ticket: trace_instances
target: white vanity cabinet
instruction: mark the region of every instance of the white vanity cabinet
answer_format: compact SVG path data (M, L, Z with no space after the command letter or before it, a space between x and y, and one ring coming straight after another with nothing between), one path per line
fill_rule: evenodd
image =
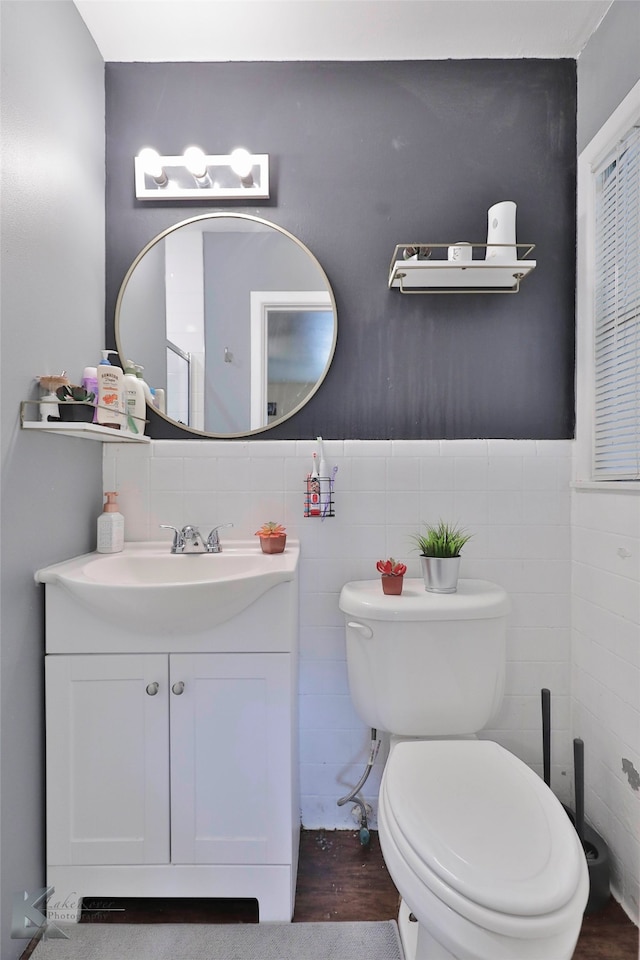
M165 863L170 861L169 732L168 659L164 654L123 655L50 655L45 658L47 770L47 861L51 865ZM158 684L158 694L152 697L145 691L153 689L152 684Z
M47 653L45 658L47 770L47 884L54 887L53 902L80 907L81 897L162 897L257 898L261 921L289 921L293 913L300 825L297 780L296 726L297 658L296 654L297 584L295 579L275 585L236 616L207 630L184 631L182 636L136 635L103 623L59 583L46 581Z

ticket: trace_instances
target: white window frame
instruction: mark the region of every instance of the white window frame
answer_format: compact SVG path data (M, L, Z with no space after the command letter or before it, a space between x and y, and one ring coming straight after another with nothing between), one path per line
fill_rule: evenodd
M639 80L618 107L578 157L577 176L577 201L578 211L577 234L577 299L576 322L576 453L574 479L578 486L588 485L597 488L614 488L618 490L640 490L640 480L595 479L593 475L593 435L595 400L595 380L594 373L595 339L594 333L595 319L595 202L596 194L594 173L634 125L640 124L640 82Z

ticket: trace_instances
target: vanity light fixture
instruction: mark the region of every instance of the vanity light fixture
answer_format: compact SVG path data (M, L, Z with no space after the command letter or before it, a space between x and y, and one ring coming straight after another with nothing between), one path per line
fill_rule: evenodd
M261 199L269 197L269 156L265 154L251 154L243 148L238 148L228 155L206 155L198 146L189 146L181 156L162 156L150 147L143 148L134 161L136 198L140 200L172 201L193 200L198 201L240 199Z
M145 175L153 180L157 188L164 187L168 184L168 178L163 168L160 156L157 151L152 148L143 148L137 158Z
M236 148L230 155L232 169L240 178L243 186L248 187L253 186L253 165L251 155L243 148Z
M200 148L193 146L187 148L184 152L184 160L186 168L193 176L199 187L207 187L213 185L209 174L205 154Z

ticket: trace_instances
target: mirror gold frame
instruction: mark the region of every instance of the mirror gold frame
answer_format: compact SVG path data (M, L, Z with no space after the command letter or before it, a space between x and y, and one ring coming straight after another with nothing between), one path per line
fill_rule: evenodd
M318 279L313 285L318 292L315 299L322 297L322 309L333 313L333 332L322 371L291 409L264 425L254 426L255 414L251 414L249 429L229 430L205 430L206 423L197 427L171 416L155 407L151 407L158 416L187 433L201 437L220 438L240 438L263 433L291 418L302 409L316 393L325 379L334 356L337 339L337 314L335 297L325 271L315 256L302 241L283 227L262 218L247 214L232 212L215 212L197 216L178 222L152 238L138 254L127 271L120 288L115 306L115 330L116 346L123 366L132 358L144 367L145 357L134 355L141 350L131 350L131 343L136 341L131 327L132 319L127 313L127 293L130 301L129 314L134 314L133 323L138 319L135 304L141 304L140 292L133 293L135 273L149 252L182 229L211 226L211 231L221 235L226 221L230 221L233 233L255 232L263 236L272 231L287 239L310 260L306 268L313 268ZM277 285L283 305L296 299L280 280ZM167 343L166 290L161 293L165 303L164 329L160 338ZM224 360L229 363L233 362L233 351L224 346ZM307 290L299 292L301 300L313 298ZM254 411L256 406L254 396L250 404ZM251 326L251 319L247 315L247 326ZM326 292L317 290L323 284ZM142 278L145 267L137 275Z

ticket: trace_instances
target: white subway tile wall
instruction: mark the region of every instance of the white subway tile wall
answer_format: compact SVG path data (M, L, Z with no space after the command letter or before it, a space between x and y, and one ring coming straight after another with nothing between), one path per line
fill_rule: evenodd
M582 736L585 742L588 816L612 847L618 888L624 887L626 909L638 903L638 793L620 767L622 756L638 771L638 551L640 519L639 498L622 497L619 509L607 496L570 493L572 441L498 440L424 441L324 441L327 463L338 467L335 486L335 518L323 520L303 517L304 483L316 444L312 441L153 441L149 446L104 444L104 489L119 489L128 540L170 539L158 524L211 526L232 520L222 539L251 536L264 520L279 520L301 543L300 588L300 767L302 824L308 828L353 827L352 804L335 804L358 781L369 755L370 734L351 706L346 673L343 619L337 605L340 588L351 579L376 578L375 561L391 555L407 563L409 576L420 576L419 561L410 538L423 523L446 519L460 523L474 534L464 551L460 576L493 580L503 585L511 596L506 690L503 707L486 736L496 739L542 775L541 687L552 692L552 788L565 803L573 800L572 736ZM375 816L377 789L387 750L384 744L363 793ZM576 696L572 729L571 683ZM572 503L574 529L572 586Z
M606 490L579 489L572 493L572 657L573 735L583 739L585 756L585 808L587 816L612 853L612 884L631 918L639 923L640 821L640 495Z

